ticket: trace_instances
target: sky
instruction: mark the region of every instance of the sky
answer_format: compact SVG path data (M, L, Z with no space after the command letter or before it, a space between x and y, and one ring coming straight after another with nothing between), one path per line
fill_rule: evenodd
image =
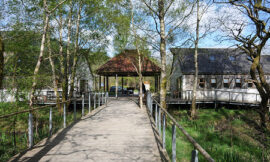
M239 22L248 24L249 20L240 10L235 7L230 6L226 5L221 6L216 4L214 4L207 8L207 12L205 12L202 16L200 27L200 32L203 33L208 30L209 25L211 28L211 34L209 34L204 38L199 41L199 48L222 48L235 47L235 41L230 41L226 40L220 41L218 38L225 35L229 35L228 31L223 28L217 20L221 20L224 21L227 27L231 28L240 27L236 25L235 26L235 22ZM196 22L196 14L194 14L190 17L189 17L186 23L189 25L189 33L195 38ZM110 42L107 48L107 51L110 57L113 57L116 53L113 46L113 36L109 35L107 37ZM135 13L137 9L140 12L142 12L141 5L138 0L133 0ZM177 47L177 41L174 45L167 42L167 51L169 54L169 48ZM270 49L268 44L267 44L263 53L266 54L270 53ZM176 0L175 6L172 6L173 11L179 3L180 4L182 0ZM154 24L153 18L149 18L149 21L146 23ZM205 8L206 4L205 3L201 5L201 10ZM247 27L243 34L250 33ZM159 43L159 37L155 35L156 42ZM138 31L138 33L142 35L143 32ZM176 38L181 40L181 37ZM154 54L157 56L160 54ZM149 46L150 50L152 48Z

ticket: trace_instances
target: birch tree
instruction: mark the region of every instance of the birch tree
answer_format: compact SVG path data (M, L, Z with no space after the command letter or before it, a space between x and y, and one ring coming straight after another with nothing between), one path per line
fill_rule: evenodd
M4 76L4 45L1 34L0 32L0 90L2 87L2 83Z
M199 33L200 17L199 13L200 3L199 5L200 0L197 0L196 4L197 8L197 14L196 18L197 16L196 27L196 38L194 44L195 44L194 61L195 72L194 76L193 85L192 99L191 110L191 118L194 118L196 113L196 93L197 89L198 75L198 51L199 37Z
M136 68L137 72L139 76L139 103L141 109L143 105L143 84L142 67L142 59L141 52L139 48L137 34L134 24L134 17L133 6L132 1L130 1L131 11L132 15L131 13L132 24L132 28L134 36L135 42L136 51L138 55L138 68Z
M43 7L44 11L43 12L45 16L44 25L43 30L41 43L40 48L40 52L37 63L35 67L33 78L32 89L31 87L30 102L30 107L32 108L34 101L34 97L36 89L37 83L37 77L41 64L43 60L44 51L45 47L46 37L48 29L49 21L51 13L52 13L61 5L65 2L67 1L65 0L64 0L58 4L52 9L50 10L48 7L47 0L43 0Z
M148 10L148 14L153 19L156 32L158 34L159 40L159 47L156 47L160 53L161 70L160 83L160 102L162 107L166 109L166 103L167 83L168 77L166 73L167 73L166 66L167 53L166 52L168 39L174 35L174 32L181 28L185 21L191 14L193 10L193 5L191 8L189 1L163 0L158 0L154 1L150 0L141 0L145 6ZM148 35L152 38L154 36ZM153 29L150 30L153 31Z

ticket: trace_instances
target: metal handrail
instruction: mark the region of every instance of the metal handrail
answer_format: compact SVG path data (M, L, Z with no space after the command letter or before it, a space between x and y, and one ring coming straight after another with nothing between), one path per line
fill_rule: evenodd
M43 106L35 108L25 110L9 114L0 116L0 120L1 119L29 112L28 125L28 134L29 148L32 148L34 143L33 142L34 135L33 130L33 116L32 112L38 110L48 108L50 108L49 117L49 131L51 136L52 134L52 107L54 107L58 104L64 104L63 111L63 127L66 128L66 104L73 101L74 105L74 121L76 121L76 104L77 98L74 99L65 101L66 102L61 102L56 104ZM108 96L109 98L108 92L103 92L101 93L94 93L94 108L95 110L97 103L98 105L98 107L108 103ZM85 96L84 97L84 93L80 99L82 99L82 117L84 114ZM91 92L89 92L89 99L88 103L89 107L89 114L91 111ZM98 96L98 102L96 102L97 98Z
M195 150L192 151L192 160L190 161L194 161L198 160L197 150L203 155L206 160L210 162L214 162L215 160L198 144L185 130L168 111L161 106L158 102L158 101L153 98L152 99L151 93L148 93L149 96L147 96L147 106L152 117L153 108L152 107L155 101L156 107L156 118L155 116L156 122L156 127L159 127L159 134L161 137L161 121L158 122L157 119L158 117L160 121L161 120L160 117L161 110L162 111L164 112L163 117L163 147L165 150L165 125L166 115L168 116L173 123L173 133L172 146L173 148L172 153L173 151L172 160L173 162L176 161L176 152L175 127L176 125L185 136L192 145L194 146ZM157 115L157 111L159 114L160 115Z

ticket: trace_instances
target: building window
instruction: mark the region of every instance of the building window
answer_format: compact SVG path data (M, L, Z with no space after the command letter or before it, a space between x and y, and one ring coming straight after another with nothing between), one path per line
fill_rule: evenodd
M254 87L254 83L253 83L252 79L248 79L247 84L248 88L253 88Z
M229 79L228 78L224 78L223 81L223 87L225 88L229 88L230 84L229 83Z
M211 55L209 58L211 62L215 61L215 56Z
M217 86L216 78L212 78L211 81L211 88L216 88Z
M205 88L205 79L204 78L200 78L199 81L199 88Z
M235 83L235 87L237 88L241 88L242 86L241 78L236 78Z

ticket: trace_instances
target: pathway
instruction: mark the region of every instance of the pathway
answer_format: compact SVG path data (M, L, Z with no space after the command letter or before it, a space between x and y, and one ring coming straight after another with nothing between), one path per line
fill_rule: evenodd
M117 100L111 100L106 108L102 108L92 115L87 116L72 126L64 130L60 133L52 140L48 144L39 146L34 149L29 151L21 157L17 157L16 161L55 161L59 162L62 161L66 162L71 161L79 161L77 162L88 161L102 162L111 161L154 161L156 162L161 161L161 157L158 148L150 122L145 109L140 109L136 104L136 103L129 98L120 98Z

